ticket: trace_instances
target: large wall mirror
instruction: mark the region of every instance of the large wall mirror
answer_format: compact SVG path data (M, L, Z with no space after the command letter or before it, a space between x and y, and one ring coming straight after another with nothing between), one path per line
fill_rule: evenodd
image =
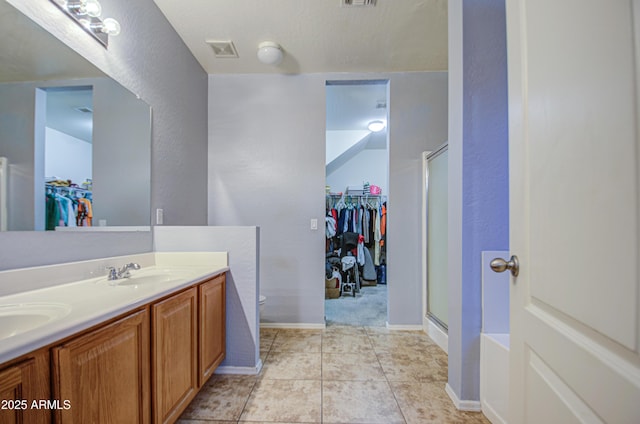
M150 226L151 110L149 106L5 1L0 1L0 231L92 229L126 226Z

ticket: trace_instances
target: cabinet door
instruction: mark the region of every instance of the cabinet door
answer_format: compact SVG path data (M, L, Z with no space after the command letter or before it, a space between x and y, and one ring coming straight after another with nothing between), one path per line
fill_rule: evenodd
M152 306L153 347L152 358L153 381L154 423L174 422L197 393L197 292L195 286Z
M199 286L199 334L200 338L199 351L199 386L202 386L215 370L224 358L225 352L225 275L223 274Z
M0 423L6 424L23 423L47 424L51 422L51 409L42 406L41 400L47 401L50 397L49 359L47 350L39 352L25 360L0 371L0 399L2 403L0 407Z
M52 350L54 373L54 398L61 400L61 409L56 410L56 421L63 423L150 423L149 324L148 311L145 309L74 339ZM68 402L69 409L65 409L64 402Z

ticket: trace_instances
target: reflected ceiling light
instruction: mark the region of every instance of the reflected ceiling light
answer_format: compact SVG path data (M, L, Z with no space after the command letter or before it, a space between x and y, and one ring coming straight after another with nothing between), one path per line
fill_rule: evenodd
M105 18L100 29L103 33L105 33L109 35L116 36L120 34L121 29L120 25L118 21L112 18Z
M102 9L101 5L98 0L86 0L84 3L84 9L87 15L91 17L100 17L101 13L102 13Z
M368 129L373 132L378 132L384 129L386 125L383 121L379 120L373 120L375 121L371 121L368 125Z
M257 56L260 61L261 62L268 65L276 65L280 64L283 58L283 51L279 44L270 41L266 41L259 44L258 49Z
M114 18L101 19L102 7L98 0L50 0L90 34L106 47L108 46L108 35L114 36L120 34L120 25Z

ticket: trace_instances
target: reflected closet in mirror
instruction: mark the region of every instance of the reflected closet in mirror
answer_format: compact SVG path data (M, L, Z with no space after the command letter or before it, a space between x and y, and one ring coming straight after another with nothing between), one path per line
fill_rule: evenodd
M150 225L151 110L149 106L12 6L0 1L0 154L5 171L0 173L0 214L4 214L5 230L13 231L107 227L126 226L146 227Z

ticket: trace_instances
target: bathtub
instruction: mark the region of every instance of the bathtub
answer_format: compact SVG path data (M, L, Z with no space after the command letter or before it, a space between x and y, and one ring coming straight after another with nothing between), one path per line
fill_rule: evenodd
M481 340L480 371L480 399L483 414L494 424L507 424L507 419L509 384L509 334L495 333L481 333Z

